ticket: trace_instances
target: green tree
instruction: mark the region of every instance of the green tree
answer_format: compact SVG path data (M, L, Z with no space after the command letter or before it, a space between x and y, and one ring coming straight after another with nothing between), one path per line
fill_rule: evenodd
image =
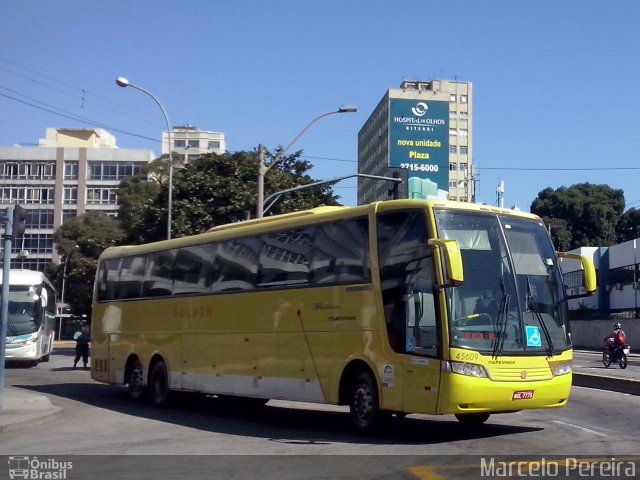
M96 271L97 259L104 249L110 246L118 245L124 239L124 234L117 220L98 212L89 212L84 215L67 221L54 232L53 237L58 253L63 259L62 263L56 267L50 276L59 293L62 294L62 283L66 265L66 276L64 296L64 302L70 305L70 312L74 315L81 315L86 314L90 319L93 285Z
M168 190L168 161L162 158L154 161L145 168L142 174L124 178L119 185L118 194L118 201L119 207L118 218L121 227L126 234L126 243L137 244L160 240L166 238L166 226L167 214L166 206L168 202L166 195L162 195L164 190Z
M552 236L554 224L558 226L558 233L563 238L556 238L563 243L555 247L571 249L583 246L606 246L615 244L617 237L617 227L624 210L624 194L622 190L612 188L606 185L598 185L587 183L583 183L567 187L561 187L557 189L547 188L541 191L531 205L531 212L536 214L543 218L547 223L552 225ZM566 233L570 231L570 241Z
M232 153L202 155L182 168L174 168L172 195L172 235L177 237L200 233L218 225L240 221L254 216L256 206L257 156L255 152L238 152ZM168 195L168 163L165 157L153 162L144 174L124 180L120 185L118 195L120 208L119 219L123 228L127 233L126 242L136 244L166 239L166 230ZM286 189L315 182L307 173L313 167L310 163L300 158L301 152L282 157L265 177L265 195ZM330 185L297 192L286 196L271 209L269 213L283 213L325 205L337 205L338 197L334 195ZM279 153L279 148L272 154L267 154L267 163Z
M619 243L635 239L640 237L640 210L632 208L625 212L621 217L616 228L617 242Z

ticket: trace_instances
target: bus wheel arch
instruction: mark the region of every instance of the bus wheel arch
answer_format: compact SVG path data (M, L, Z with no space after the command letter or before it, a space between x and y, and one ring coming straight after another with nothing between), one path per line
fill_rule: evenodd
M128 385L128 392L131 399L137 402L143 401L146 397L147 389L142 363L137 355L131 355L127 360L125 368L124 384Z
M368 432L376 430L390 414L380 410L380 392L376 376L367 363L357 360L352 362L345 368L340 382L339 401L340 405L349 405L352 425L359 431Z
M169 405L170 395L170 391L169 372L164 358L159 355L155 355L150 362L148 382L148 390L151 401L155 406L162 407Z

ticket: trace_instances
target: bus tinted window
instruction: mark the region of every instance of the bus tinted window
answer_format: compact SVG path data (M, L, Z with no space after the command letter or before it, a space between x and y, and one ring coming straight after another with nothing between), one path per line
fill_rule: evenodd
M141 294L144 276L145 256L134 256L132 257L125 257L122 259L119 283L119 298L123 299L132 298L138 298Z
M317 225L312 250L312 283L319 284L365 283L370 281L369 247L368 240L368 223L366 218Z
M239 291L246 291L255 289L258 270L258 264L260 248L260 239L251 237L247 238L239 239L222 242L216 246L215 264L213 269L216 275L215 281L212 285L212 292L217 293Z
M262 248L260 256L260 272L259 287L278 287L309 284L309 273L310 257L313 234L313 227L304 229L269 234L262 237Z
M99 276L97 296L100 301L115 300L118 298L118 279L120 259L111 259L106 261L102 262Z
M368 239L368 223L366 218L341 221L262 235L172 249L135 256L106 260L101 263L97 297L98 301L179 295L216 294L264 289L356 283L367 283L371 281Z
M186 294L199 294L208 292L210 283L209 273L213 249L213 245L197 245L180 249L177 253L174 266L174 280L173 295Z
M146 264L146 271L143 286L143 296L151 297L154 296L166 296L172 294L173 286L173 262L175 254L175 250L167 250L149 254Z

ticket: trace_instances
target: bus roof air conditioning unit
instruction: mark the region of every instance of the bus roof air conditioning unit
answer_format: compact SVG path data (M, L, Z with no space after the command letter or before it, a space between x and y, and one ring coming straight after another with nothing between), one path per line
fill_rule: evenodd
M622 283L617 283L616 282L615 287L618 290L622 290L623 288L623 287Z

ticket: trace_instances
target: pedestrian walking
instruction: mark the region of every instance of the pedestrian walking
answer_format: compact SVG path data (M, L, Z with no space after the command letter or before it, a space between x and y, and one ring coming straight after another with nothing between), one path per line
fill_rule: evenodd
M75 346L76 353L73 365L74 370L81 357L82 358L83 364L83 368L86 369L88 365L89 349L90 335L87 326L82 326L81 329L74 334L74 339L76 342L76 348Z

